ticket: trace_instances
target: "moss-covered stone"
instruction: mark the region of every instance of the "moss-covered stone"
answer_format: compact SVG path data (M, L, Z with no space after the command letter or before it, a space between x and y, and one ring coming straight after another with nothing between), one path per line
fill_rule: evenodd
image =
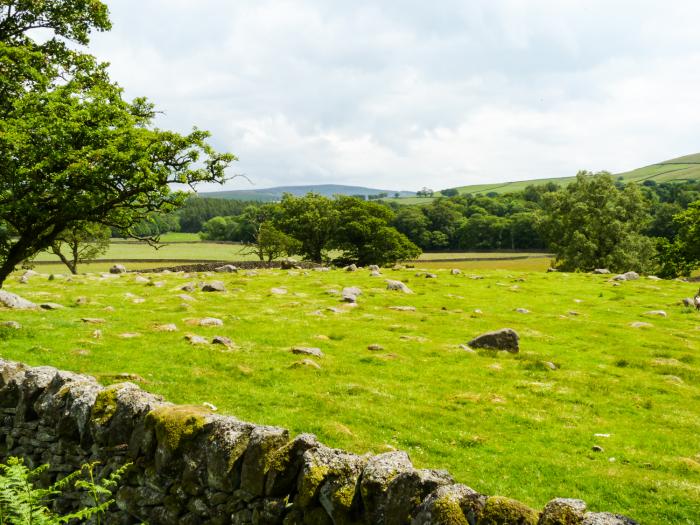
M580 525L583 521L584 515L586 511L586 503L581 500L561 498L557 498L547 503L540 518L538 525Z
M453 497L446 495L436 500L433 504L433 519L432 523L435 525L469 525L458 501Z
M195 437L198 433L206 424L206 417L210 414L209 410L203 407L182 405L184 406L162 406L155 409L148 413L147 420L154 426L158 443L164 445L169 451L174 452L178 450L184 443Z
M302 477L300 480L299 487L298 500L299 504L303 507L310 505L317 495L320 487L329 473L329 467L322 465L308 465L304 468Z
M478 525L537 525L539 516L538 512L518 501L500 496L488 497L482 516L478 522Z
M110 387L99 392L96 398L91 411L91 420L98 425L102 426L108 424L116 412L117 408L117 394L118 388Z

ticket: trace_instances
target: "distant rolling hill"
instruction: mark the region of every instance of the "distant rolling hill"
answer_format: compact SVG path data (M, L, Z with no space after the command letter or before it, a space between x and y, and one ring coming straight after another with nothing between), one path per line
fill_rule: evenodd
M397 192L402 197L411 197L415 195L415 192L406 191L388 190L355 186L351 186L330 184L316 185L284 186L261 189L241 190L233 190L213 192L201 192L197 194L202 197L206 197L239 200L264 201L279 201L284 193L289 193L293 195L300 196L305 195L310 192L317 193L324 196L331 197L336 194L345 195L378 195L384 193L393 198Z
M614 174L615 177L621 177L623 181L634 182L642 182L646 180L653 180L659 183L664 182L695 180L700 180L700 152L662 162L623 173ZM502 194L510 192L521 191L527 186L553 182L561 185L565 185L575 180L575 176L569 177L539 179L502 183L471 185L457 188L460 193L485 194L491 192Z

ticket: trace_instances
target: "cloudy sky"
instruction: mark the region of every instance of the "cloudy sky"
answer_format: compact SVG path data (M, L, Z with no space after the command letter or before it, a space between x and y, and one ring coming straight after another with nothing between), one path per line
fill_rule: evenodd
M147 95L164 113L157 125L186 132L194 125L211 131L215 147L235 153L240 160L230 173L245 173L257 187L325 183L354 184L395 190L440 189L459 185L573 175L580 169L622 171L700 150L700 37L696 26L700 16L700 1L594 0L293 0L108 0L114 30L94 36L89 50L111 64L112 75L131 96ZM231 189L253 188L240 178L226 185Z

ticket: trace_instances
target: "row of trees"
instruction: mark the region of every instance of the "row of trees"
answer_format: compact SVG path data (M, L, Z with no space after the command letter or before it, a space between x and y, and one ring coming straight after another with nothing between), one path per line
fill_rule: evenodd
M261 260L270 260L283 255L299 255L309 260L320 262L329 260L329 252L338 251L342 254L335 259L337 263L382 264L416 257L422 252L419 248L391 225L395 213L383 204L365 201L357 197L341 196L331 199L310 192L304 198L286 194L279 204L250 205L239 216L217 217L205 223L202 235L203 239L240 241L249 245Z
M240 215L214 218L204 223L202 236L207 239L238 241L258 246L256 253L262 258L277 253L297 253L314 260L321 260L321 253L326 246L339 247L339 243L320 242L321 249L311 247L309 238L326 239L324 224L340 224L338 231L343 232L344 223L363 224L369 216L378 217L420 248L428 250L482 250L505 249L518 250L547 249L556 254L556 267L569 271L606 267L615 270L654 271L666 276L687 275L700 262L700 226L700 186L697 182L625 184L604 172L596 174L581 172L573 183L564 188L551 184L527 187L524 191L509 194L484 196L464 195L436 199L425 205L405 206L371 202L370 214L357 203L370 204L357 198L341 197L331 200L311 195L298 199L287 195L280 205L248 206ZM366 262L370 256L345 249L346 258ZM264 253L262 246L275 245L282 248ZM305 240L304 247L298 247L293 241ZM267 221L271 229L256 227ZM284 239L280 234L290 235L292 239ZM260 242L260 231L265 242Z

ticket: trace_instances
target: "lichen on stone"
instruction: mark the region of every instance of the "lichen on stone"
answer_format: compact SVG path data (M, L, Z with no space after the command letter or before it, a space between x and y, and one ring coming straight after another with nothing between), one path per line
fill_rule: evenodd
M117 388L112 387L110 388L106 388L98 393L92 408L91 415L91 420L100 426L107 424L112 418L116 412L117 408Z
M191 439L206 425L206 416L210 414L209 410L203 407L181 405L183 406L162 406L155 409L148 413L147 420L153 424L156 432L157 439L160 444L164 444L166 448L173 452L178 450L182 444Z

